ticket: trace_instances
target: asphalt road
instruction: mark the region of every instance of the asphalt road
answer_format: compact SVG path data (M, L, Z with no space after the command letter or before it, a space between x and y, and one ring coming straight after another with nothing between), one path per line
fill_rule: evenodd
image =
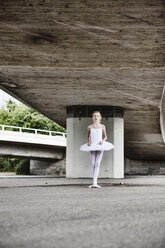
M85 185L62 186L58 185L47 185L43 186L39 185L23 186L20 185L15 188L13 183L11 187L0 187L0 248L83 248L87 247L94 248L165 248L165 185L160 185L148 186L150 185L128 186L118 185L104 186L100 189L90 189Z

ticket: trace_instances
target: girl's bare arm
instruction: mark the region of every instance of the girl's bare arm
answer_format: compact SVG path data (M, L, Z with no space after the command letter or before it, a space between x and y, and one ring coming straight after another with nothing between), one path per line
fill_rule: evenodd
M107 140L107 137L105 125L103 125L103 132L104 136L103 141Z

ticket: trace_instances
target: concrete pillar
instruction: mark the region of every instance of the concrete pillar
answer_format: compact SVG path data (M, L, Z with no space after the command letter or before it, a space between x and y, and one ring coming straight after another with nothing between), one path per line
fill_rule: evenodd
M67 137L66 160L66 178L92 178L92 169L89 152L80 151L80 146L85 143L87 143L87 126L93 123L92 116L92 112L96 110L100 111L102 115L102 119L101 123L105 125L107 134L107 140L115 145L115 149L108 151L104 151L102 161L100 167L99 178L124 178L124 111L121 107L107 106L89 106L75 105L73 106L67 106L67 111L66 115L67 121L66 125L67 129Z

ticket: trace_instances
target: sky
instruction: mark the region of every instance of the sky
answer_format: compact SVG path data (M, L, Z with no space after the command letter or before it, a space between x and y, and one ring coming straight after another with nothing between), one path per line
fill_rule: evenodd
M21 102L19 101L5 92L4 91L0 89L0 108L1 108L5 105L5 101L9 100L10 99L18 104Z

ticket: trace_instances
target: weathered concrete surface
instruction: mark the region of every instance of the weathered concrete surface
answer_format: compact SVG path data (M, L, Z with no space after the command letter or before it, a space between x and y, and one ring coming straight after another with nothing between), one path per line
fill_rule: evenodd
M55 181L63 180L65 179L59 179L48 178L33 178L25 179L21 178L13 179L4 179L0 180L1 187L0 190L0 217L1 221L0 230L0 246L3 248L27 248L31 247L38 248L66 248L85 248L89 247L96 248L152 248L164 248L165 244L165 219L164 194L165 184L159 185L147 186L147 181L151 179L150 177L141 177L140 180L144 182L142 186L126 187L122 185L118 187L114 186L106 186L100 189L89 189L84 184L79 185L52 187L49 183L53 180L56 185ZM155 182L162 181L157 176ZM6 183L11 186L7 187L3 187ZM134 178L134 183L138 181L138 178ZM37 186L35 181L40 181ZM118 182L124 179L116 179ZM21 187L26 184L30 186ZM49 184L45 184L46 180ZM74 184L75 178L72 182Z
M165 41L164 37L165 31L165 2L160 0L140 0L136 1L114 0L93 1L71 0L67 2L63 0L49 1L32 0L30 1L2 0L0 11L0 40L1 44L0 57L0 86L12 93L36 109L62 125L66 126L66 106L76 104L121 106L125 108L125 157L132 159L148 159L165 160L165 147L160 128L160 101L164 85L165 71Z
M87 186L92 183L92 179L91 178L79 179L74 179L62 177L57 177L50 175L23 175L9 176L8 174L4 173L0 173L0 188L19 187L37 187L42 186L40 187L49 186L55 187L64 186ZM128 175L124 177L126 178L115 179L117 178L104 179L106 178L98 178L98 184L104 187L111 186L120 186L121 183L123 183L122 187L123 186L165 186L165 175L147 176L130 176Z
M164 175L165 173L165 161L161 161L143 160L133 160L125 159L124 164L124 174L127 175Z
M61 146L60 148L48 146L40 145L24 144L8 142L2 142L1 140L0 147L0 156L17 157L37 158L40 159L61 159L65 156L66 152L66 148L64 147L62 148Z
M62 159L57 160L53 161L45 160L37 160L31 159L30 162L30 174L33 175L56 175L61 176L59 175L65 176L66 172L66 156L67 155L63 154Z

